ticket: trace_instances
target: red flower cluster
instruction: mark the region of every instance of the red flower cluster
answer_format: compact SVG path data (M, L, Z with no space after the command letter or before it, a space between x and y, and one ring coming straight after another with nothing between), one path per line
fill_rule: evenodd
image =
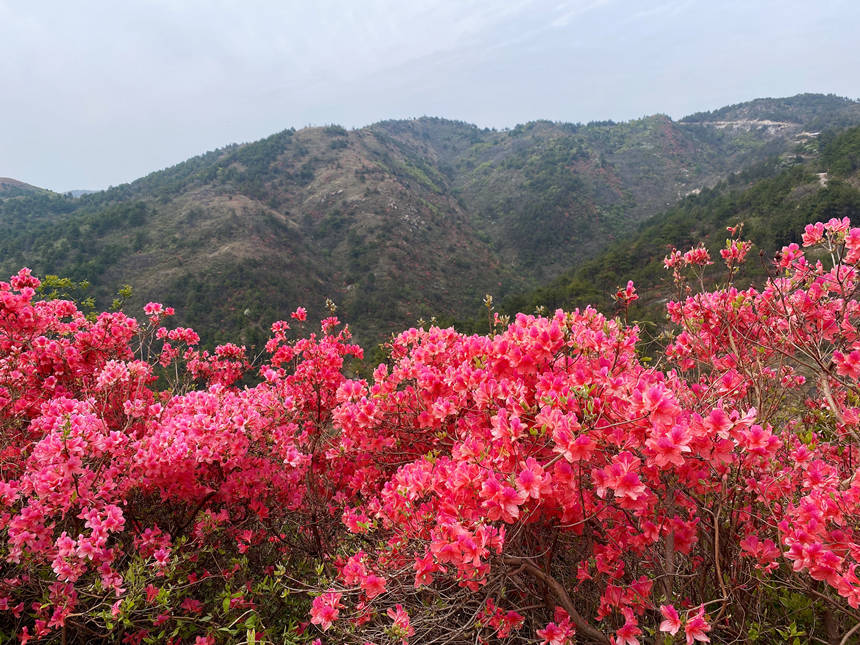
M39 281L26 270L0 285L0 531L5 574L0 582L0 625L24 641L71 629L131 642L230 639L233 626L264 633L274 629L333 634L334 642L439 642L468 633L483 642L527 634L549 645L581 640L636 645L646 632L684 633L688 645L715 633L742 640L736 618L754 604L757 617L769 614L759 582L813 593L834 611L860 608L860 481L857 462L860 416L860 307L856 298L860 235L845 219L808 226L802 238L809 257L795 244L784 248L775 265L778 274L759 290L724 286L667 305L675 329L664 366L640 359L637 329L588 309L542 317L519 315L505 330L489 336L465 335L450 329L408 329L390 343L390 359L365 380L344 377L344 360L362 354L332 317L322 322L322 334L291 340L287 321L274 324L266 362L254 364L232 343L204 352L193 330L162 326L172 310L148 303L146 325L120 313L104 313L91 322L71 302L37 300ZM667 257L666 267L702 270L712 263L703 246ZM749 243L732 238L722 252L732 277L749 249ZM296 629L283 602L311 619ZM625 306L638 297L630 282L617 296ZM304 323L307 313L299 307L291 319Z

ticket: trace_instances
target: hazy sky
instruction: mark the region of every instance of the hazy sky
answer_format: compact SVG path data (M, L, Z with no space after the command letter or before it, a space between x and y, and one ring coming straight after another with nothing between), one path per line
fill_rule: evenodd
M0 0L0 174L59 191L102 188L122 183L227 143L255 140L286 128L333 123L356 127L384 119L428 115L448 117L498 128L540 118L564 121L625 120L659 112L675 117L759 97L814 92L860 97L860 0L442 0L434 2L421 0L122 0Z

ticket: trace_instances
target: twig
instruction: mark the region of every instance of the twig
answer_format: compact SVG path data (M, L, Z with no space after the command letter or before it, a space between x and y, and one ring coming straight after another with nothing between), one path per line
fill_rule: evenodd
M846 633L841 640L839 645L847 645L848 642L851 636L859 630L860 630L860 621Z

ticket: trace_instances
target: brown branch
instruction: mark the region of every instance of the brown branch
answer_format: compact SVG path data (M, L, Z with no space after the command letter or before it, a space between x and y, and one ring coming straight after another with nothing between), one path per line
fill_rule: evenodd
M543 582L551 589L558 600L573 621L579 634L595 642L608 645L610 641L604 634L588 622L576 609L567 591L560 582L524 557L505 555L503 561L507 564L520 567L527 571L533 576Z
M722 596L726 601L722 603L720 609L714 622L719 622L725 613L729 596L727 591L722 573L721 563L720 542L720 526L719 522L722 509L722 501L720 501L717 511L713 514L714 520L714 555L715 569Z
M182 536L190 525L196 518L198 514L211 499L216 495L216 491L212 491L207 494L199 503L182 526L181 526L173 533L174 537Z

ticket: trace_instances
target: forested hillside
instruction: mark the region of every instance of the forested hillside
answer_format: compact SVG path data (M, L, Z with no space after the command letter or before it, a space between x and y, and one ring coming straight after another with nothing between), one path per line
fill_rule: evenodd
M90 292L105 307L121 285L132 285L131 309L156 299L175 305L180 320L199 329L208 343L237 337L246 343L260 343L270 322L301 303L318 316L329 297L362 339L376 339L419 318L462 319L476 315L485 292L499 297L524 292L586 262L686 195L702 190L702 200L711 199L709 190L731 174L765 162L772 171L815 158L820 129L860 123L860 104L833 96L802 95L788 99L765 99L675 121L661 114L625 123L566 124L537 121L502 132L434 118L385 122L350 132L338 126L284 131L261 141L218 149L128 184L78 198L18 188L0 193L0 271L10 273L22 266L91 283Z
M662 321L666 294L672 292L672 274L664 268L664 259L674 247L683 251L702 241L715 258L727 239L726 227L743 224L743 236L753 241L757 248L744 267L745 279L760 281L772 269L767 260L785 244L799 243L804 223L847 217L856 219L860 213L860 128L850 128L840 133L826 132L818 140L820 156L787 168L779 161L770 161L732 175L712 188L684 198L674 207L642 224L636 233L611 245L607 250L567 272L544 287L508 298L502 308L509 313L533 310L537 307L557 308L596 304L606 311L613 312L613 294L629 280L633 280L644 296L633 309L632 314L654 321ZM715 265L704 274L708 281L721 279L726 268Z

